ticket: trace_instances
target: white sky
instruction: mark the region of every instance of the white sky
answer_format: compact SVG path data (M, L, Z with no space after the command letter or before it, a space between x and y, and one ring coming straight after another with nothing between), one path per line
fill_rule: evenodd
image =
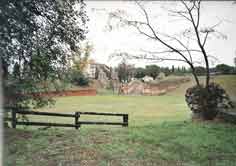
M91 56L94 59L98 62L113 66L120 62L119 60L108 60L109 55L116 50L132 53L136 52L142 48L142 49L154 51L161 51L164 47L156 42L154 43L149 40L148 41L134 29L130 28L122 28L109 32L104 30L107 24L108 15L108 11L114 11L117 9L121 9L135 15L137 19L146 21L145 19L140 13L140 9L134 2L128 1L86 1L87 7L87 13L90 20L88 23L89 30L88 39L94 46L94 50ZM236 55L236 5L229 1L219 2L208 1L203 3L201 13L202 25L206 25L211 26L219 22L219 20L225 20L216 29L227 36L227 39L217 38L212 36L206 43L206 49L208 53L217 57L219 61L215 62L212 65L220 63L225 63L234 66L233 59ZM149 1L145 4L145 8L150 15L156 18L152 20L152 25L156 25L153 27L158 27L161 31L169 34L180 30L186 27L186 21L173 21L177 19L168 15L167 12L163 10L163 7L168 8L173 7L177 4L175 2L153 1ZM173 62L168 61L155 64L160 66L183 65L178 62ZM128 61L138 66L143 66L150 64L143 60L137 61Z

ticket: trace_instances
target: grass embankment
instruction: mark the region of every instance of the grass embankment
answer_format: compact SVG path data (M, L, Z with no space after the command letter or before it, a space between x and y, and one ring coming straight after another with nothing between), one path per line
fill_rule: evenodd
M30 166L55 166L60 165L64 166L71 165L106 166L110 165L118 166L133 165L137 166L176 165L197 166L210 164L209 158L213 157L213 165L215 164L228 166L236 164L236 126L228 124L212 123L207 122L203 123L192 123L189 119L189 111L184 101L184 95L185 89L193 83L189 82L184 84L176 90L163 96L114 96L110 95L89 97L66 97L58 98L55 106L51 108L46 108L39 111L71 112L80 111L113 112L128 113L130 118L128 128L105 126L96 126L94 127L82 126L80 130L66 129L33 130L30 128L26 129L6 130L5 139L5 165ZM231 97L235 99L236 85L236 76L219 76L214 79L220 83L227 91ZM61 119L51 118L49 119L42 118L33 120L69 122L69 119ZM117 121L122 119L105 118L95 119L109 121L113 120ZM94 118L84 117L84 119L94 120ZM223 160L218 157L223 155Z
M236 75L216 75L218 76L213 76L211 77L211 81L218 83L223 87L233 100L236 100ZM184 95L187 88L194 85L195 83L193 79L191 81L183 84L177 89L170 94L174 95ZM200 77L200 81L202 84L206 82L205 81L204 77Z

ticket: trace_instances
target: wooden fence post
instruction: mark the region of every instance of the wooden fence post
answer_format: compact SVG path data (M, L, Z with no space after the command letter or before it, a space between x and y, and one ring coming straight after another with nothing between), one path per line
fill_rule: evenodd
M17 121L16 116L16 111L14 107L11 112L12 114L12 128L14 128L15 130Z
M75 112L75 127L77 130L80 126L79 121L78 121L80 116L79 112Z
M128 126L128 113L127 115L123 115L123 123L125 123L121 126L126 127Z

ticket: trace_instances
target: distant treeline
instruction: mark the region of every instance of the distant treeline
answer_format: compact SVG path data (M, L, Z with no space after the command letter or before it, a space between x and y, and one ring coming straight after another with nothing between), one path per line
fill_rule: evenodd
M118 72L118 76L120 81L130 81L131 78L142 78L145 76L151 76L154 80L161 72L164 73L166 76L171 75L182 75L189 74L191 73L191 69L183 66L176 66L172 65L172 67L162 67L155 65L148 65L143 68L144 67L140 67L136 68L132 65L122 64L120 64L116 70ZM220 64L210 69L211 74L236 74L236 67L231 66L224 64ZM201 66L197 66L199 67L196 67L196 71L197 75L205 75L207 69Z
M217 64L219 65L214 66L216 67L210 68L210 73L213 74L236 74L236 67L231 66L226 64ZM196 71L197 75L204 75L206 72L206 68L199 66L200 67L196 67ZM191 70L189 69L188 69L189 71Z

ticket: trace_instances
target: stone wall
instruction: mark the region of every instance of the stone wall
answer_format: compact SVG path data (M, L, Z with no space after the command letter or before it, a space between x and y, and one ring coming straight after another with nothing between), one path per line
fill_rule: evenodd
M179 87L180 84L190 81L190 79L185 78L182 78L173 80L172 79L168 80L169 79L158 82L155 82L145 83L139 80L134 80L129 83L122 86L121 88L121 92L122 94L131 95L162 95Z

